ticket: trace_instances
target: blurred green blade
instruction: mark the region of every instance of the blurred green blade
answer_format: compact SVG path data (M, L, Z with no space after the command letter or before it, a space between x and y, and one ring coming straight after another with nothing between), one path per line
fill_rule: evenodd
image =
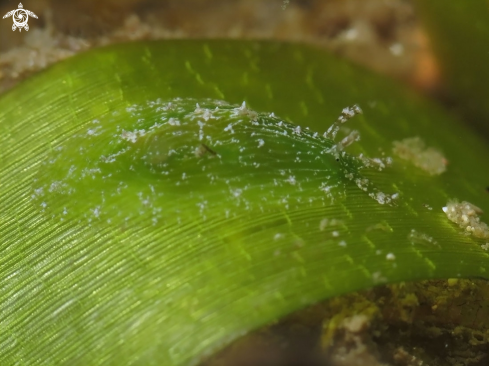
M446 80L449 94L453 99L456 107L463 116L480 131L484 133L485 137L489 139L489 107L488 98L489 70L488 66L489 62L489 2L485 0L469 1L417 0L416 4L419 15L432 40L431 44L436 52Z
M481 248L485 240L466 235L441 211L450 199L465 200L489 212L487 145L437 108L390 82L317 50L303 46L279 43L216 41L168 41L119 45L89 52L58 64L0 97L0 285L0 364L75 365L187 365L252 329L318 300L383 283L421 279L477 276L487 278L489 254ZM393 154L394 142L418 136L447 159L447 172L434 176ZM342 126L359 130L361 138L337 158L329 151L335 142L322 136L344 108L357 103L364 111ZM393 158L393 165L382 170L365 168L357 156ZM349 132L340 129L337 142ZM380 204L393 195L390 204Z

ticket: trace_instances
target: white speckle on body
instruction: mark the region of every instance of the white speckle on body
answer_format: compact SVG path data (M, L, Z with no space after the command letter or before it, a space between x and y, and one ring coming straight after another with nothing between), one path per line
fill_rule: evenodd
M288 179L284 180L287 182L292 185L296 185L297 181L296 183L296 179L295 176L289 176Z
M123 131L121 135L121 138L132 143L134 143L137 141L138 135L139 133L139 136L144 136L145 132L144 130L136 130L134 131Z
M224 128L224 131L229 132L232 134L234 134L233 124L231 123L227 125L228 126Z
M172 117L168 120L168 124L172 126L180 126L180 121L177 119Z
M101 212L100 210L100 206L98 206L93 209L91 209L93 216L96 216L94 217L99 218Z

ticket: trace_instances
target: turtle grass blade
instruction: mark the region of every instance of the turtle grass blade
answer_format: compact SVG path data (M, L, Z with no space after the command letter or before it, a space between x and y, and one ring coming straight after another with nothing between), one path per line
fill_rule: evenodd
M315 49L299 45L262 42L210 41L167 41L119 45L91 51L57 64L0 97L0 287L0 363L95 365L145 364L188 365L246 332L319 300L380 284L421 279L488 276L489 254L482 248L487 240L468 235L441 210L452 199L474 203L474 219L489 209L489 196L485 191L489 178L484 157L489 155L488 145L440 110L397 85ZM322 135L344 111L336 138ZM343 124L354 109L343 109L357 103L364 112Z

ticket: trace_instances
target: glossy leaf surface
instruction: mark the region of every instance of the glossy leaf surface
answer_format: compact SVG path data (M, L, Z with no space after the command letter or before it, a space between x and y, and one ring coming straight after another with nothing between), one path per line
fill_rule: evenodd
M85 365L187 365L248 331L315 301L383 283L433 278L488 276L489 254L480 247L488 240L468 236L441 211L450 199L466 200L489 212L487 145L444 113L391 82L354 67L323 52L304 46L274 43L218 41L169 41L120 45L91 51L67 60L30 79L0 98L0 285L0 364ZM446 172L435 176L393 154L394 142L419 137L446 157ZM331 149L349 132L342 128L335 140L323 134L344 108L357 103L364 112L341 126L359 131L362 139L340 152ZM392 165L381 170L367 158L392 158Z

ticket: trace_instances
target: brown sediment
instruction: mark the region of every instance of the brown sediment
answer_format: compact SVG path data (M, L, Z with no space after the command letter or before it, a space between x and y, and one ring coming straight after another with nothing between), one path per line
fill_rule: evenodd
M449 279L387 285L331 299L290 315L279 321L242 338L229 347L204 362L199 366L267 366L271 365L288 366L298 365L309 366L353 366L358 365L381 366L443 366L450 365L479 366L486 365L488 360L489 334L489 281Z
M317 45L323 47L376 71L414 84L424 88L437 83L437 66L431 54L429 46L418 23L411 1L399 0L386 1L380 0L332 0L290 1L285 10L281 9L284 2L263 0L250 1L246 0L216 0L211 2L200 0L170 0L158 2L146 0L97 1L89 0L70 2L55 0L40 0L28 6L40 18L31 20L29 32L12 32L10 23L5 21L0 23L0 92L8 89L27 76L56 62L88 49L114 43L134 40L188 38L253 38L298 41ZM7 13L13 5L9 2L0 3L0 13Z

